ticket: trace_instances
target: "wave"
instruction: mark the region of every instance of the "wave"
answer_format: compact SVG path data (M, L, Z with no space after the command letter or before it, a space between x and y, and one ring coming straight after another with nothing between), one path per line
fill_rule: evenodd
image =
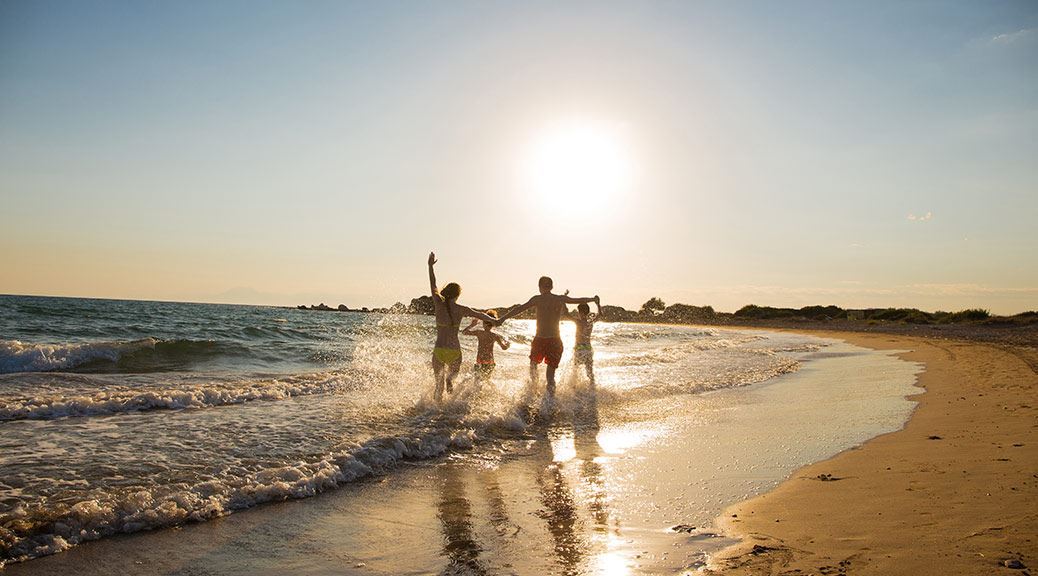
M527 424L516 415L502 416L467 417L468 404L460 400L447 405L442 411L427 409L421 418L427 423L432 419L441 421L435 429L404 436L378 437L308 462L298 462L267 468L237 477L220 478L189 485L185 483L136 488L117 494L102 495L75 503L32 508L18 507L6 514L0 514L0 569L7 562L19 562L63 551L79 543L112 535L173 526L191 522L200 522L268 502L309 497L374 474L386 472L402 461L429 460L457 450L468 450L478 443L496 438L514 437L525 430Z
M341 375L316 378L295 378L223 383L211 383L195 385L179 383L173 388L129 389L104 390L93 394L41 394L0 404L0 422L19 420L50 420L67 417L93 416L166 409L170 410L222 406L260 400L271 401L343 390L350 386Z
M248 351L242 346L217 341L180 339L164 340L147 338L133 341L111 341L59 344L34 344L11 340L0 341L0 373L59 371L99 372L148 372L178 370L186 368L194 363L229 354L245 355Z
M667 346L662 346L642 351L629 353L618 357L610 361L613 365L626 366L655 365L677 363L692 357L697 352L703 352L741 347L747 343L759 340L760 336L752 335L738 337L722 338L710 340L697 340L682 342ZM753 354L770 354L770 350L762 349L742 348L747 352Z

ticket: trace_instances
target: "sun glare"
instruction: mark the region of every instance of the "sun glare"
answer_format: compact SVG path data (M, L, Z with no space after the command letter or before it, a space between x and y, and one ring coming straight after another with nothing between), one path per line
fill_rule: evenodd
M587 209L609 204L632 185L632 164L630 154L620 130L603 124L583 123L571 123L546 130L533 140L526 155L523 175L527 191L543 200L562 203Z

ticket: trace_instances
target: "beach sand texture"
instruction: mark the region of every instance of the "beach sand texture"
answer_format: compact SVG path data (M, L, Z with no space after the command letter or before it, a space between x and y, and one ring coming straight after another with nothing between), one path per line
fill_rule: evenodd
M912 349L902 357L926 364L919 382L927 391L915 398L921 403L903 430L876 438L860 447L802 469L775 490L727 509L722 522L727 533L744 538L741 544L714 558L712 570L725 574L1002 574L1033 572L1038 566L1038 380L1035 370L1037 355L1034 349L881 335L823 333L874 349Z

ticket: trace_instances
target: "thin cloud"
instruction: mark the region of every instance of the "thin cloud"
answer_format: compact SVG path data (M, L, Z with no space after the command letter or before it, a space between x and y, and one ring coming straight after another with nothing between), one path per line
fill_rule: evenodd
M971 297L975 298L1008 297L1031 297L1038 298L1038 287L1002 287L973 283L919 283L878 286L854 280L839 280L835 285L808 287L800 287L769 285L740 285L714 286L695 291L697 296L709 298L719 294L734 295L751 300L761 297L788 297L817 299L821 298L888 297Z
M714 291L747 296L763 295L810 296L837 296L866 294L871 295L894 295L898 293L894 288L873 288L849 283L855 281L848 281L843 287L826 286L812 287L791 287L771 285L740 285L717 287Z
M931 220L933 216L932 212L928 211L924 215L918 216L914 214L909 214L906 218L910 221L914 221L923 222Z
M995 287L983 284L967 283L918 283L904 286L905 290L915 294L928 295L957 296L1013 295L1033 295L1038 297L1038 288L1018 287Z
M1036 28L1029 28L1027 29L1023 29L1013 32L1000 34L991 38L991 43L1004 44L1011 44L1026 39L1035 34Z

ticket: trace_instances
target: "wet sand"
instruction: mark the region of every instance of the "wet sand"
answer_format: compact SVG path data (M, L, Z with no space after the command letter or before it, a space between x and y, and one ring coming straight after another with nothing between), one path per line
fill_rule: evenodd
M882 436L830 459L800 469L774 491L728 508L721 518L726 533L744 539L740 544L713 559L711 571L734 575L783 574L1020 574L1038 570L1038 375L1034 370L1038 356L1033 348L898 336L823 332L818 335L839 338L868 348L913 350L900 356L926 364L919 382L927 391L915 398L921 404L903 430ZM1009 569L1014 560L1027 569Z
M697 395L679 395L602 411L587 388L560 388L560 403L569 407L550 422L533 427L498 453L481 451L400 467L384 476L352 484L317 497L262 506L209 522L85 543L66 552L6 567L7 574L149 574L188 575L287 574L666 574L701 569L710 557L737 541L721 536L712 524L725 507L773 488L800 467L830 457L879 434L900 428L915 405L904 397L913 392L918 365L838 342L813 354L800 370L757 385Z

